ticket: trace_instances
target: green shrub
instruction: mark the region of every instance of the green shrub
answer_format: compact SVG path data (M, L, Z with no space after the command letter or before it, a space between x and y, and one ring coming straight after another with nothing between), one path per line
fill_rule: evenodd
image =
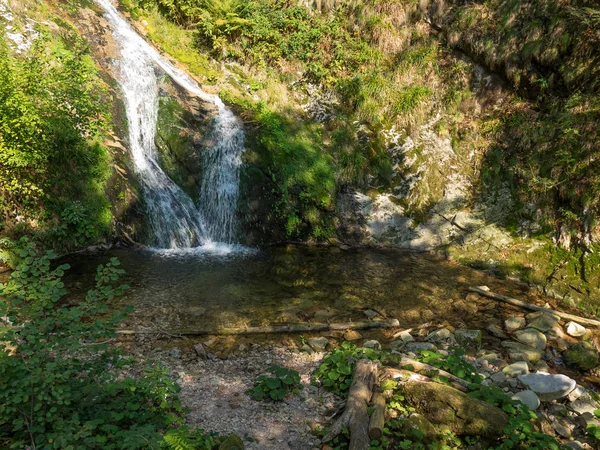
M248 393L252 399L260 401L268 400L279 401L283 400L289 393L297 393L302 387L300 384L300 376L298 372L294 370L278 366L273 366L268 369L270 376L262 375L256 380L254 386Z
M0 445L11 448L100 449L139 449L159 446L165 430L181 423L182 408L177 396L178 387L163 368L155 367L146 371L142 378L122 377L119 372L133 362L106 346L114 335L114 327L124 316L124 311L110 312L105 301L121 294L126 287L117 285L122 271L117 260L113 258L106 264L98 267L95 286L80 303L71 307L64 302L66 291L61 279L68 265L51 268L52 252L38 258L32 242L21 242L22 248L18 253L20 261L8 282L0 285L0 317L6 317L9 325L3 333L0 348Z

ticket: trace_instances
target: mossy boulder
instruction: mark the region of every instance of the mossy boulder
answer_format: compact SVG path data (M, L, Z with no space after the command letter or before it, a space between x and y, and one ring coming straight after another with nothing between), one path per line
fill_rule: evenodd
M219 446L219 450L244 450L244 444L241 438L237 434L232 434L225 439Z
M598 366L599 360L598 350L591 344L586 341L571 345L563 354L563 359L566 365L579 370L589 370Z
M438 429L448 429L458 435L478 436L492 439L501 437L508 422L508 416L499 408L472 397L449 386L435 383L417 382L409 381L403 387L405 398L415 409L417 413L421 414Z

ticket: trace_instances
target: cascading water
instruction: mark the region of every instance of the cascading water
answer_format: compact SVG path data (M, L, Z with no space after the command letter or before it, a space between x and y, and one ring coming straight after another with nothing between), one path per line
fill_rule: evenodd
M111 25L115 39L119 43L121 57L116 75L124 94L129 128L130 148L148 209L148 217L153 236L152 245L161 248L187 248L210 244L214 241L232 243L237 235L236 211L239 195L239 173L244 145L244 134L239 122L232 112L226 108L218 96L206 94L194 80L163 57L136 32L108 0L95 0L105 11L105 16ZM198 208L193 200L167 176L157 163L156 156L155 138L158 109L157 65L184 89L217 107L218 113L214 120L212 140L217 143L203 154L204 171Z

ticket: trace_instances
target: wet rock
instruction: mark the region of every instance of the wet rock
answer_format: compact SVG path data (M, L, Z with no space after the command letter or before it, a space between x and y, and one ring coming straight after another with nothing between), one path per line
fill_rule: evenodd
M551 329L556 326L561 317L554 314L548 313L543 313L529 324L528 327L536 329L540 331L545 332Z
M521 317L512 317L505 320L504 325L507 331L512 332L518 330L522 328L526 325L526 321L525 318Z
M542 357L542 353L538 350L531 347L527 345L511 341L504 341L501 345L507 349L509 356L512 361L526 361L532 364L537 363Z
M207 355L206 351L204 347L201 343L197 343L193 347L196 353L201 359L205 360L207 359Z
M486 438L494 438L502 436L504 428L508 423L508 417L503 411L496 407L472 397L449 386L435 383L425 383L410 381L403 385L403 394L408 402L415 408L417 413L424 415L433 425L442 429L448 429L458 435L480 436Z
M381 350L381 345L379 341L375 340L368 340L364 342L363 347L366 348L370 348L376 350Z
M563 359L565 364L570 367L581 370L589 370L596 367L599 361L598 353L595 347L591 344L587 342L580 342L569 347L563 354Z
M566 328L567 334L573 337L581 337L585 335L587 330L586 329L586 328L582 326L575 322L571 321L566 324Z
M505 367L502 371L504 374L510 377L516 377L520 375L527 374L529 373L528 365L526 361L519 361Z
M312 348L314 350L318 352L324 352L329 342L327 338L323 337L316 337L318 338L313 338L309 339L308 343Z
M516 331L514 334L515 338L522 343L528 345L541 351L545 349L547 341L546 336L542 333L536 329L530 328L525 328L527 329Z
M504 333L500 328L500 327L494 324L490 324L486 329L491 335L500 339L505 339L505 340L509 339L509 336Z
M244 450L244 444L241 438L235 434L232 434L219 445L219 450Z
M535 373L529 373L531 374L520 375L518 378L521 383L537 394L541 401L550 401L559 399L568 395L575 387L576 383L573 379L561 374Z
M526 405L532 411L537 409L540 405L540 401L537 395L533 391L529 390L525 390L515 394L511 398L515 400L519 401Z
M405 350L409 352L419 352L425 350L429 350L436 351L437 347L433 344L428 342L410 342L405 345Z
M455 332L454 336L458 344L463 347L477 350L481 348L482 342L482 334L481 330L457 329Z
M354 330L348 330L343 334L343 338L348 341L352 341L361 339L362 337L362 335L358 332Z
M439 343L450 338L453 334L446 328L442 328L431 333L427 336L427 340L435 343Z

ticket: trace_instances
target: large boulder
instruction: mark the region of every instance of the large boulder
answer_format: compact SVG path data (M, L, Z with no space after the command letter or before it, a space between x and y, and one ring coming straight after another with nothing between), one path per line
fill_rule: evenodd
M414 407L416 412L425 416L430 423L440 429L448 429L458 435L478 436L492 439L501 437L508 422L508 417L501 409L472 397L449 386L440 384L414 381L409 381L403 385L403 392L406 400Z
M576 383L573 379L561 374L552 374L539 372L521 375L518 378L521 382L537 395L541 401L550 401L559 399L565 397L576 387Z
M589 370L598 366L599 358L597 349L591 344L587 342L580 342L569 347L563 354L563 359L566 365L581 370Z

